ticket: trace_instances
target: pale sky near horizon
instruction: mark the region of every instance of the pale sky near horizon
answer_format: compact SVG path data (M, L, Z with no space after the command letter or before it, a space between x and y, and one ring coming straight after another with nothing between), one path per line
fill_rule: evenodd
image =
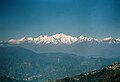
M116 37L120 38L120 0L0 0L0 40L7 40L13 38L13 39L18 38L25 36L37 36L47 34L45 35L50 35L58 33L62 33L71 35L76 36L83 35L92 37L101 38L111 36L116 38Z

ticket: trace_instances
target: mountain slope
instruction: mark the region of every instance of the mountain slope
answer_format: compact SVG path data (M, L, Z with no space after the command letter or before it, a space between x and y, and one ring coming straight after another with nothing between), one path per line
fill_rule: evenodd
M37 54L29 50L19 47L0 47L0 68L1 66L0 70L0 74L3 74L8 77L12 77L18 79L20 79L28 81L34 78L40 77L42 72L44 68L47 64L48 63L43 60L44 58L44 56L40 55Z
M78 75L74 77L69 78L69 77L64 78L64 79L57 80L54 82L119 82L120 80L120 63L116 63L118 64L114 64L112 65L99 70L97 70L87 73ZM50 82L52 81L47 81Z
M54 79L61 78L65 77L69 75L71 77L78 74L79 73L87 72L90 71L104 67L107 65L117 62L120 62L120 57L105 59L107 58L95 58L80 56L72 54L64 53L43 53L39 54L35 53L32 51L25 49L21 47L15 46L17 47L9 46L3 46L1 47L0 48L0 75L4 74L6 76L11 78L11 77L16 79L28 81L39 82L44 82L48 79Z
M43 82L49 78L54 78L52 79L59 77L63 77L67 75L68 74L72 75L76 72L78 71L77 69L74 73L73 71L72 73L73 69L70 69L71 72L67 73L68 69L73 66L76 67L78 62L79 61L75 59L78 58L78 56L74 55L75 54L58 53L44 53L38 54L31 51L23 48L21 47L16 47L6 46L4 47L0 47L0 72L1 76L3 74L8 77L12 77L14 78L28 81ZM83 59L85 57L79 57L79 58Z

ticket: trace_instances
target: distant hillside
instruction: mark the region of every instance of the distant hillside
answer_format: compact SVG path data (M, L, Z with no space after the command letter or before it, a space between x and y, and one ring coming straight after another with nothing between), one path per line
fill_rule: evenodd
M120 63L116 63L118 64L114 64L99 70L97 70L87 73L82 74L72 77L67 77L63 79L57 80L55 82L120 82ZM47 81L49 82L53 82L54 81Z
M79 74L82 73L88 72L94 70L99 69L116 62L120 62L120 57L111 58L105 59L107 58L95 58L80 56L74 54L64 53L42 53L38 54L33 52L33 51L25 49L21 47L4 46L2 47L1 45L0 50L0 75L2 75L2 74L8 77L12 77L13 78L27 81L38 82L44 82L48 79L58 79L63 78L67 76L71 77Z
M0 75L0 82L28 82L28 81L24 81L24 80L17 80L12 78L14 78L6 77L6 76L2 76ZM29 81L30 82L30 81Z

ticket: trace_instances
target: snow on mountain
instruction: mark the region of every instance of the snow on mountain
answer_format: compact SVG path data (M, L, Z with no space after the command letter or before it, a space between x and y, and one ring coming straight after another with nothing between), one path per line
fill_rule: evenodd
M77 41L78 39L78 38L67 35L60 33L61 34L57 34L50 36L53 38L54 38L55 41L56 39L56 43L57 42L60 43L58 42L66 44L71 44Z
M88 37L85 37L81 35L78 39L79 39L80 42L87 41Z
M61 34L56 34L51 36L43 35L41 35L35 38L31 37L24 37L20 39L14 40L16 39L12 39L8 41L9 43L16 44L23 43L27 41L29 41L39 44L39 43L46 44L51 43L56 44L60 43L67 44L71 44L77 41L78 39L78 38L67 35L60 33Z
M108 38L104 38L102 41L102 42L111 44L114 43L120 43L119 39L117 39L110 37L106 37Z
M26 40L27 42L26 37L24 37L16 40L14 39L9 40L8 42L13 44L17 44L24 43Z
M119 38L115 39L120 42L120 39Z
M95 38L90 37L86 37L81 35L78 39L79 42L90 42L94 43L95 42L99 42L101 41Z
M103 39L105 41L114 39L112 37L108 37Z
M95 42L99 43L101 42L102 43L109 43L107 44L116 43L120 43L120 39L119 38L117 39L111 38L113 37L109 37L102 39L98 39L90 37L86 37L81 35L80 37L75 37L68 35L66 35L62 33L58 34L56 34L49 36L45 35L41 35L37 37L33 38L34 37L25 37L18 39L12 39L7 42L13 44L18 44L26 42L32 42L38 44L50 44L48 43L57 44L72 44L76 42L86 42L97 43Z

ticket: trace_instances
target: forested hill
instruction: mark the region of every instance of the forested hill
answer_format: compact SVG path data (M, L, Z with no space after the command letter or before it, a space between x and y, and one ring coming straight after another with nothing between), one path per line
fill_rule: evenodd
M99 70L96 70L91 72L78 75L77 75L73 77L66 77L63 79L56 80L55 82L119 82L120 80L120 63L116 63L118 64L114 64ZM49 81L47 82L51 82L53 81Z

